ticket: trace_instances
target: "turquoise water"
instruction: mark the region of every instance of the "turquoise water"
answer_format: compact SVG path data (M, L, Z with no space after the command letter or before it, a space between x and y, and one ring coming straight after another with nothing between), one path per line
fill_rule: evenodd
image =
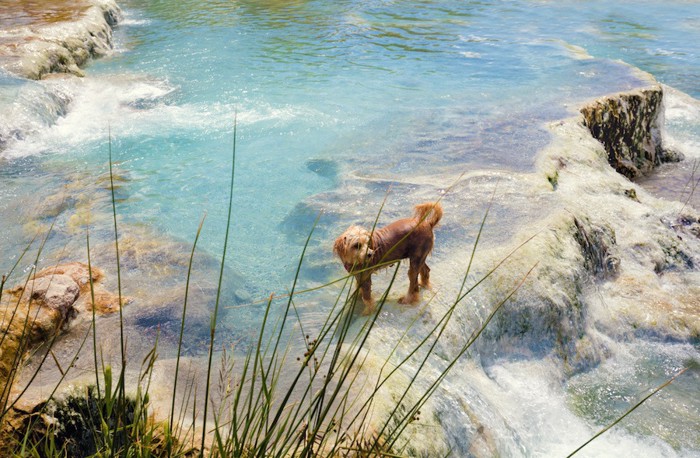
M314 217L293 211L305 199L336 187L335 168L368 176L379 171L388 178L485 167L521 170L531 168L535 152L549 141L540 123L564 116L574 102L639 84L626 66L612 59L623 59L688 92L697 93L697 55L697 28L690 3L631 3L466 2L434 1L402 3L298 1L290 2L155 2L124 1L126 19L116 32L116 54L91 65L89 81L76 90L70 113L34 138L12 145L6 155L47 154L50 161L79 161L92 171L106 162L107 125L111 126L114 156L132 174L131 198L119 207L121 215L151 224L168 233L191 241L202 213L208 213L203 244L215 252L220 248L230 167L234 113L238 113L238 141L234 222L236 269L254 277L259 294L286 287L301 247L288 243L289 227L299 233ZM324 164L325 173L314 173L314 164ZM584 49L594 58L583 60Z
M99 220L111 210L104 187L94 185L107 171L109 132L116 169L125 179L118 192L117 210L124 225L147 226L157 238L192 241L201 217L207 214L200 246L211 255L221 254L226 218L235 119L237 124L234 200L228 265L247 294L236 297L239 302L255 301L289 288L308 231L321 213L301 280L309 286L337 278L343 270L331 254L332 239L352 222L370 224L388 189L387 217L404 216L418 199L437 199L460 173L484 169L507 179L534 169L535 154L550 142L544 123L571 116L582 101L644 84L635 67L696 98L700 97L700 11L694 2L594 1L326 1L318 0L168 1L128 0L121 2L125 17L115 32L115 53L89 65L86 78L34 83L0 74L1 135L0 149L0 268L7 270L39 224L49 224L57 204L46 205L60 189L70 206L82 204L75 188L83 188L94 205L96 239L110 240L109 219ZM464 227L478 220L491 193L475 192L471 205L445 222L436 258L473 237ZM505 196L493 209L507 239L524 214L528 220L550 210L525 199L509 202ZM518 362L511 362L506 374L498 366L489 376L518 393L531 389L518 379ZM583 403L598 386L584 380L571 389L584 400L576 407L586 415L605 418ZM60 230L49 247L81 246L83 233ZM698 121L674 123L677 134L698 141ZM228 318L248 328L260 310L247 308L247 314ZM510 450L529 449L532 439L524 432ZM58 226L70 226L69 214L59 213ZM554 408L553 417L569 417ZM679 354L694 354L686 345Z

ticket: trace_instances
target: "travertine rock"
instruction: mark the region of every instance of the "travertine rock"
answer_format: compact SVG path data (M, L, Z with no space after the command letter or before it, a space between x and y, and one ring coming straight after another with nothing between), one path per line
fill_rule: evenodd
M592 103L581 109L584 119L584 124L595 138L603 144L608 154L608 161L613 168L630 179L649 173L654 167L662 162L680 161L684 156L680 153L663 147L660 128L663 123L663 89L656 85L651 87L634 91L607 96Z

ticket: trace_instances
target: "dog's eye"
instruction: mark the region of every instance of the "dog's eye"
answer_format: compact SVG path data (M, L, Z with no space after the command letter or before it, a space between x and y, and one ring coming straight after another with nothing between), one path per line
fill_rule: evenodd
M355 249L360 249L362 245L360 244L362 243L357 242L359 243L355 243L354 246Z

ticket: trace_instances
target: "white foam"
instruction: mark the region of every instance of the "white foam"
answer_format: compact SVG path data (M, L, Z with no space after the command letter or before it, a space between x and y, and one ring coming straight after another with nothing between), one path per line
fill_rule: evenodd
M141 17L135 16L134 13L126 9L123 13L123 17L119 24L120 27L139 27L152 25L153 21L149 19L145 19Z
M146 112L151 109L150 105L157 106L162 98L175 90L162 82L136 78L120 79L69 79L52 82L54 91L61 91L68 94L71 101L66 107L68 111L40 131L30 131L26 139L13 142L4 153L8 156L13 157L37 154L49 151L67 151L83 143L106 137L105 133L108 126L112 124L117 132L124 133L127 124L138 120L133 116L141 110Z
M669 86L664 86L664 99L666 119L674 121L680 119L697 121L700 117L700 101L691 97L691 96Z
M15 80L14 84L3 86L0 95L3 115L0 119L0 137L7 146L43 131L55 123L57 119L65 113L72 98L72 92L67 90L63 86L50 83L43 84L30 81Z
M493 38L487 37L483 37L475 35L464 36L460 35L459 37L460 41L474 43L490 43L498 41L498 40Z
M682 152L688 158L700 158L700 101L676 89L664 85L665 128L665 144Z
M495 385L483 388L483 392L503 417L508 419L509 426L519 433L520 442L530 456L566 456L584 443L603 427L590 424L572 413L567 401L565 386L559 382L563 377L556 365L547 360L530 360L528 361L504 361L490 368L488 374ZM614 457L619 456L678 456L670 446L652 437L645 438L628 434L622 427L609 431L585 448L582 456Z
M317 117L322 116L313 110L292 105L277 106L245 102L240 106L234 103L198 104L176 104L179 88L166 80L156 79L142 75L127 74L96 77L63 79L50 82L52 93L60 93L67 101L64 107L65 112L58 113L52 120L42 122L34 121L32 126L23 128L25 133L21 138L11 142L2 154L7 157L20 157L45 153L68 153L87 143L106 140L110 129L113 137L148 137L169 133L220 130L230 130L236 111L239 123L248 125L272 120L286 122L299 118ZM32 106L23 105L18 109L29 113L24 117L31 119ZM334 119L324 119L326 123L335 123Z

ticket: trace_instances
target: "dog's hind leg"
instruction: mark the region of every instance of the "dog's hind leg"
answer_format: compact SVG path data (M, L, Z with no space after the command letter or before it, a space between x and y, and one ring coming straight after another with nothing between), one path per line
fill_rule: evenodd
M419 301L419 291L418 276L421 269L419 259L411 258L410 263L408 275L409 279L409 287L407 292L405 296L399 299L398 303L405 304L413 304Z
M420 268L420 286L429 289L431 288L430 281L430 269L427 263L423 262L422 266Z

